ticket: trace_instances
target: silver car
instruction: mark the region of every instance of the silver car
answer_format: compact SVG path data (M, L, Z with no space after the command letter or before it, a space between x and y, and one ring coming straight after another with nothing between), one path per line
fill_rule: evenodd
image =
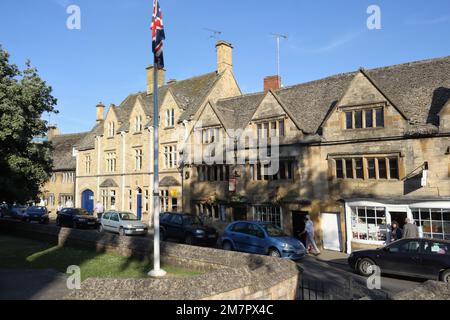
M148 231L148 225L139 221L137 217L133 214L128 212L107 212L101 217L100 223L99 232L109 231L108 232L118 233L123 236L134 235L147 235Z

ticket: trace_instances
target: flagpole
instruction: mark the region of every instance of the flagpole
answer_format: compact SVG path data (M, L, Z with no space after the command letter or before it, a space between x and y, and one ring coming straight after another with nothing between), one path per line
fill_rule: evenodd
M153 203L154 207L153 214L154 212L154 254L153 261L154 265L153 270L149 271L149 276L156 278L164 277L167 273L161 269L160 258L160 210L159 187L159 117L158 94L158 65L155 61L154 66L154 74L153 105L154 103L153 112L153 121L154 145L153 147L154 151L153 190L153 195L154 199Z

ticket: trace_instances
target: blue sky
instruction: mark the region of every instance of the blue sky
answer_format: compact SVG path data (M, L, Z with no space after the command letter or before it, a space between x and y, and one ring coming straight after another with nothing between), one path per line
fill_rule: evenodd
M276 74L276 57L275 42L270 33L286 33L290 39L282 42L281 67L284 86L317 79L337 73L351 71L361 66L369 68L450 55L450 0L421 1L357 0L277 0L161 0L166 29L165 58L168 78L182 79L216 70L215 41L204 28L216 29L223 32L222 38L234 44L234 70L243 92L261 91L264 76ZM152 0L0 0L0 42L11 55L11 61L21 66L28 57L38 69L41 76L53 87L60 114L51 118L51 122L58 124L64 133L90 130L95 121L95 106L99 101L118 104L130 93L146 90L146 66L152 61L150 30ZM366 26L367 9L372 3L381 7L382 29L369 31ZM67 14L66 9L71 3L81 7L81 30L68 30L66 26Z

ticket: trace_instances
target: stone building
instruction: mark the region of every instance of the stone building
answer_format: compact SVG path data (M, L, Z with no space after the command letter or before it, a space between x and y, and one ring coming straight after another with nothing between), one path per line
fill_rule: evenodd
M67 134L61 135L56 127L51 127L47 138L52 144L53 172L51 178L41 189L41 195L51 213L52 216L56 215L58 204L62 204L63 206L68 202L75 203L75 182L76 160L74 153L74 147L79 141L85 137L86 133L72 134Z
M97 117L95 126L77 146L76 205L92 210L96 201L101 201L107 210L111 209L131 211L146 221L153 221L149 214L152 210L153 152L153 133L152 122L154 71L152 66L147 69L147 91L131 94L119 106L111 105L105 114L105 107L101 102L97 107ZM165 70L158 70L158 91L160 114L159 149L161 207L163 211L182 211L183 202L182 185L184 177L182 162L182 145L191 127L192 119L206 102L242 94L233 74L232 45L222 41L216 44L217 54L217 70L207 74L180 81L172 80L165 82Z
M389 241L389 225L395 220L402 225L406 217L413 219L427 237L450 239L450 57L367 70L360 70L286 88L279 88L280 79L266 78L264 92L211 101L197 115L190 140L196 148L195 155L202 152L210 155L211 144L233 156L223 156L228 161L238 157L246 160L244 164L233 161L207 164L191 160L189 170L191 179L185 181L185 201L190 204L189 210L219 221L246 219L271 221L284 229L287 233L296 235L304 226L304 218L308 213L314 219L320 243L327 249L350 252L361 247L379 246ZM244 142L245 138L232 136L241 143L230 147L225 141L235 129L246 130L256 140L263 138L279 140L279 171L274 174L267 174L266 165L255 158L255 148ZM195 132L202 132L199 139Z

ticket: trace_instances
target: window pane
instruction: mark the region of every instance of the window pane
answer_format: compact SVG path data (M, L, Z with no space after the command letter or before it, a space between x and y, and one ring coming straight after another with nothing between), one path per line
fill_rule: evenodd
M354 178L353 173L353 161L350 159L346 160L345 159L346 167L346 178L348 179L352 179Z
M357 158L359 159L355 159L356 179L362 179L364 178L363 167L363 159L361 158Z
M376 126L377 128L381 128L384 127L384 111L381 107L380 109L376 109Z
M341 159L337 159L339 160L336 160L336 176L339 180L340 179L344 178L343 171L343 163Z
M368 173L368 178L371 179L376 179L375 159L367 159Z
M351 112L346 112L346 129L352 129L353 127L353 113Z
M286 162L280 162L279 172L280 178L281 180L286 179Z
M384 159L378 159L379 178L380 179L387 179L387 168L386 159L382 158Z
M362 128L363 116L363 112L361 111L356 111L355 114L355 128Z
M372 109L370 110L366 110L365 113L365 127L368 128L372 128L373 126L373 111Z
M397 158L391 158L393 159L389 159L390 171L390 178L393 179L399 179L399 175L398 160Z
M279 121L279 136L283 137L284 135L285 137L285 125L284 120L280 120L282 121Z

